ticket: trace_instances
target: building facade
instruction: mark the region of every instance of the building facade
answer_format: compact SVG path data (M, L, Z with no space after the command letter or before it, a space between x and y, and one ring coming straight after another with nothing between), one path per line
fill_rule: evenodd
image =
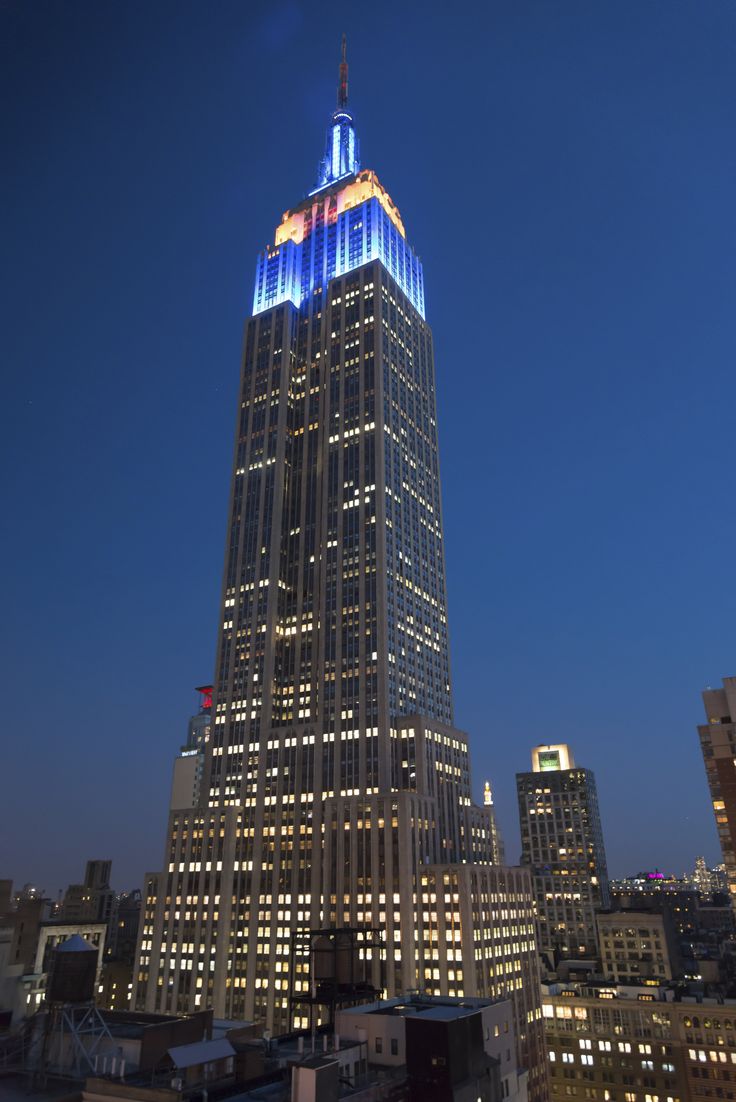
M723 678L722 689L707 689L702 694L707 722L698 728L712 804L725 867L727 882L732 901L736 898L736 723L736 677Z
M655 988L600 984L596 986L554 985L544 988L543 1009L550 1064L552 1099L556 1102L699 1102L705 1098L733 1101L736 1096L736 1000L677 998L673 989L666 987Z
M536 747L532 752L532 772L516 774L522 846L522 861L532 872L537 911L540 949L563 959L597 958L596 911L610 908L609 884L595 779L591 770L576 767L571 751L566 744Z
M336 1029L342 1043L364 1039L369 1062L376 1067L399 1068L407 1065L407 1022L420 1023L418 1044L434 1056L437 1052L430 1037L423 1036L421 1025L423 1020L446 1020L445 1015L478 1014L481 1020L482 1047L498 1069L498 1089L490 1095L506 1102L527 1102L527 1075L517 1064L513 1011L510 1000L412 996L342 1010L337 1014ZM466 1094L475 1102L480 1092ZM451 1097L446 1091L441 1097Z
M659 985L682 976L682 964L677 930L668 911L629 910L618 912L605 912L597 916L598 935L602 975L619 983Z
M511 998L518 1065L527 1071L530 1098L544 1098L547 1092L546 1054L540 1000L540 970L535 934L534 901L530 877L526 869L461 864L425 868L421 874L422 939L421 956L423 966L420 987L429 994L462 997Z
M546 989L543 999L543 1010L549 1053L552 1097L555 1102L594 1100L598 1102L684 1102L688 1099L684 1055L679 1040L673 1001L664 1001L645 989L619 989L614 985L606 987L560 987L555 985Z
M115 911L115 893L110 884L110 879L112 862L108 860L88 860L86 864L85 875L83 884L71 884L66 889L58 917L67 923L100 922L109 923Z
M650 873L610 883L610 893L612 905L615 909L628 910L652 910L668 914L681 938L694 936L698 927L699 895L685 880L673 878L660 878Z

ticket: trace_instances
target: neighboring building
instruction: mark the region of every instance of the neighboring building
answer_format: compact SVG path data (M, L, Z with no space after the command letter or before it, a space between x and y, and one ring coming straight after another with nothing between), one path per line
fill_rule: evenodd
M704 990L733 995L736 976L734 912L728 896L716 891L705 896L688 886L689 880L672 878L650 879L653 874L641 874L636 878L618 881L611 891L612 907L623 912L658 912L672 929L678 949L682 977L695 983L702 982Z
M142 897L140 889L125 893L120 893L116 898L113 915L108 926L104 959L96 997L97 1005L111 1009L128 1009L131 1000L142 907Z
M36 1011L41 1005L45 996L52 950L76 934L98 951L99 956L97 982L98 1002L103 1003L114 990L113 1006L129 1006L141 903L139 891L116 897L109 885L110 861L92 861L87 864L85 885L71 885L65 896L65 906L58 908L37 892L24 890L12 896L11 881L0 881L0 1013L10 1014L15 1023ZM107 919L97 919L99 914L108 915Z
M689 877L677 877L671 874L666 874L657 869L653 871L641 871L636 874L622 879L610 881L611 891L632 892L678 892L696 890Z
M16 904L45 898L45 894L43 890L30 883L27 883L12 896L12 902ZM4 885L12 885L12 881L3 881Z
M682 964L677 932L669 914L655 911L629 910L628 911L600 913L597 917L601 970L604 976L619 983L659 985L682 976Z
M201 686L194 690L200 694L200 704L198 712L190 718L188 725L187 739L174 763L170 810L195 808L200 804L202 778L205 759L205 750L210 737L211 730L212 686Z
M473 806L467 735L453 727L432 336L426 321L422 266L408 243L398 209L372 171L360 169L354 123L348 110L345 66L317 185L306 200L286 212L257 268L253 316L246 322L211 727L197 807L171 809L164 871L147 877L133 1005L166 1013L212 1006L217 1016L254 1021L275 1033L306 1025L310 1017L309 948L292 954L292 935L306 929L347 926L366 931L365 955L375 988L392 995L430 984L441 993L509 994L516 1002L521 1050L539 1062L529 1068L530 1097L546 1098L546 1066L532 1037L542 1029L538 985L521 977L536 966L530 890L525 872L505 870L497 883L491 865L501 850L492 803ZM446 878L469 884L471 895L434 914L431 895L445 894ZM453 968L432 955L446 922L453 926ZM514 905L523 911L523 947L509 943ZM375 927L383 933L383 948L375 953L366 936ZM501 972L491 946L502 944L510 966Z
M550 1064L552 1096L553 1102L567 1102L571 1100L596 1099L602 1102L688 1102L684 1055L679 1040L672 993L666 993L667 1002L649 988L620 989L613 985L595 987L551 985L543 989L543 1010Z
M16 1022L37 1008L37 988L32 978L25 982L25 977L33 977L40 934L43 923L49 919L52 912L53 902L35 891L24 890L12 895L12 881L4 880L0 882L0 1016L4 1023Z
M79 937L98 952L98 976L102 967L107 929L105 923L68 923L56 921L42 923L39 933L34 964L34 973L38 976L50 973L54 950L73 937Z
M708 895L715 891L719 890L718 878L714 871L709 869L704 856L697 856L695 862L695 864L691 879L694 888L703 895Z
M132 990L132 981L133 969L131 963L115 960L104 960L96 990L95 1003L100 1007L112 1010L127 1010L130 1005Z
M708 999L697 1000L687 999L675 1004L673 1010L678 1036L682 1049L686 1080L686 1095L693 1102L698 1102L702 1099L720 1099L733 1100L736 1096L736 999Z
M713 867L710 871L713 883L713 892L729 894L728 881L725 865L722 863Z
M610 894L612 908L626 910L653 910L668 914L681 938L692 938L696 934L700 903L698 893L682 879L653 879L651 874L642 874L638 877L612 882Z
M595 780L591 770L576 767L570 748L564 744L538 746L532 752L532 772L516 774L522 845L522 863L531 869L536 901L540 950L553 953L557 959L596 959L597 953L596 911L610 908L609 885Z
M464 1057L469 1056L468 1064L477 1066L486 1057L494 1071L477 1077L485 1080L483 1095L478 1089L471 1098L486 1097L502 1099L506 1102L525 1102L527 1095L527 1075L517 1065L513 1010L509 1000L435 998L420 996L411 996L338 1011L335 1024L341 1045L363 1041L366 1046L368 1062L378 1068L407 1068L410 1090L413 1083L418 1098L431 1098L432 1077L451 1070L451 1061L442 1052L442 1039L450 1039L451 1025L443 1029L442 1024L477 1016L477 1041L471 1044L464 1029L454 1048ZM455 1082L463 1088L470 1076L457 1069ZM426 1054L429 1067L417 1068L417 1052ZM438 1030L440 1038L429 1036L433 1028Z
M135 959L142 908L142 893L138 888L131 891L118 894L114 909L114 914L109 926L106 947L106 958L132 963Z
M24 891L12 896L12 881L2 881L3 888L0 901L0 926L5 932L3 940L5 946L4 955L5 967L13 968L21 974L25 971L31 971L35 958L41 924L50 919L53 908L52 901L35 892Z
M493 863L499 865L505 865L505 848L496 817L492 790L490 781L486 780L484 785L483 808L477 825L472 825L470 828L480 833L482 841L479 852L484 855L486 851L484 832L490 828L491 833L493 856Z
M110 883L112 861L107 860L92 860L87 862L84 884L71 884L64 894L62 904L54 910L54 921L78 926L104 922L107 928L105 947L105 966L115 963L108 976L103 975L101 981L105 993L114 981L117 994L115 1006L122 1005L119 991L123 980L122 965L127 965L130 973L125 987L131 993L141 911L141 891L137 890L116 894Z
M14 1025L31 1016L42 1007L45 998L53 952L62 943L75 936L82 939L98 952L97 979L101 976L106 930L105 923L66 923L55 921L39 921L33 928L33 946L32 953L24 955L23 959L6 965L0 976L0 1011L9 1012Z
M86 866L85 876L83 884L72 884L67 887L57 918L63 922L71 924L102 922L109 923L113 915L115 906L115 891L110 887L111 860L88 860Z
M733 938L736 934L736 925L734 911L728 896L724 895L717 901L699 903L696 914L696 925L695 938L706 941L709 935L713 935L716 940L722 941Z
M423 936L417 936L418 956L424 967L419 985L426 994L476 998L509 999L512 1004L518 1067L529 1072L528 1086L530 1098L547 1098L544 1032L541 1015L539 962L535 938L534 905L529 875L526 869L485 867L465 865L427 867L420 876Z
M702 694L707 723L698 728L715 819L725 866L728 885L732 900L736 899L736 725L736 677L723 678L723 689L707 689Z
M191 1080L198 1074L200 1090L218 1080L217 1088L232 1092L233 1072L232 1048L223 1054L222 1041L212 1042L213 1024L211 1013L203 1012L183 1017L137 1014L132 1012L103 1009L89 1013L85 1005L76 1010L67 1005L64 1017L45 1006L27 1028L28 1039L23 1070L37 1081L59 1077L67 1081L67 1101L103 1102L114 1098L122 1102L181 1102L193 1096ZM79 1088L87 1076L84 1091Z
M601 1102L700 1102L704 1099L733 1100L736 1095L736 1000L677 998L673 988L600 985L545 986L543 998L544 1019L549 1052L553 1102L568 1102L572 1099L597 1099Z

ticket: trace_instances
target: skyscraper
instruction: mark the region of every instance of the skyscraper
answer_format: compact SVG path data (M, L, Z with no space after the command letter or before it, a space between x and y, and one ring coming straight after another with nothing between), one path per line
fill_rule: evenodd
M736 677L723 678L723 687L719 689L707 689L702 694L707 723L698 727L712 804L728 882L728 886L732 901L736 898Z
M165 871L148 876L135 1004L142 1008L178 1012L212 1004L219 1016L252 1018L276 1030L307 1024L310 961L292 947L292 932L327 927L379 928L384 949L363 948L376 987L390 994L425 987L428 946L436 945L436 892L428 890L447 865L497 862L500 850L491 798L483 807L472 803L467 735L453 728L432 338L426 319L423 274L395 204L373 171L361 167L354 122L348 106L344 43L336 103L315 188L282 216L271 245L258 258L252 316L246 323L212 712L198 808L171 810ZM542 1034L539 995L532 993L518 1032L523 1050L530 1031ZM515 954L534 950L533 929L526 923L521 949L515 939ZM529 878L513 879L514 903L523 914L523 887ZM453 970L453 990L464 990L461 967ZM473 977L474 991L483 995L484 980ZM505 880L493 898L503 900Z
M609 885L595 780L592 770L576 767L569 746L560 744L535 747L532 752L532 772L516 774L522 844L522 863L531 868L536 899L540 949L551 951L564 958L597 958L596 910L610 907Z

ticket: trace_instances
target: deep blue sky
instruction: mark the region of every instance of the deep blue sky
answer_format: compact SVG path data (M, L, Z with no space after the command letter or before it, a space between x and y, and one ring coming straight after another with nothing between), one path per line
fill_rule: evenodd
M565 740L597 775L610 868L617 876L655 865L680 872L701 852L720 860L696 732L703 688L734 672L734 469L736 225L736 8L731 0L498 0L467 5L201 2L50 3L5 0L0 5L2 352L4 368L4 749L0 779L0 874L55 890L80 875L86 856L114 858L114 884L132 887L161 863L171 764L196 701L192 686L211 679L243 321L249 312L255 261L283 211L312 187L333 100L340 33L349 35L350 89L366 166L376 169L395 200L425 268L428 314L435 334L456 721L472 734L476 790L491 776L512 861L518 857L514 777L537 742Z

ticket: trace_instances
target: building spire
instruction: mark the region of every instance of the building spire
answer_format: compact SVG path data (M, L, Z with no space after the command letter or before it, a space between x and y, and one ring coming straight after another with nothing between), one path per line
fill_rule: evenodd
M352 116L347 106L348 100L348 64L346 58L346 35L342 34L342 38L337 93L337 108L334 112L328 129L324 156L320 164L317 188L311 194L332 183L349 175L355 174L360 170L359 147Z
M347 108L348 96L348 66L346 58L346 34L342 34L341 61L339 67L339 74L337 98L337 106L340 110Z

